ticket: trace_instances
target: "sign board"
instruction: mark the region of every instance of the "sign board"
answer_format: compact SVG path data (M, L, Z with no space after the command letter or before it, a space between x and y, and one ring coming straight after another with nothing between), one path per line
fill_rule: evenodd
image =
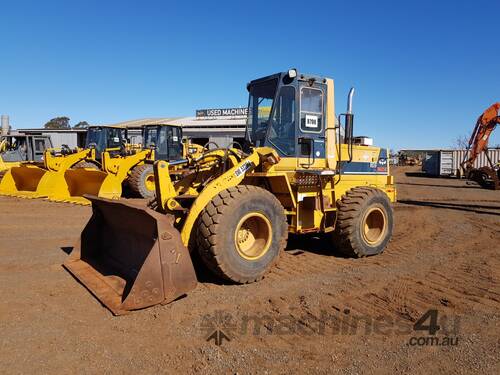
M224 117L243 116L247 116L248 112L248 108L231 108L209 109L202 109L196 110L196 117Z
M318 128L318 116L306 114L305 119L305 126L309 128Z

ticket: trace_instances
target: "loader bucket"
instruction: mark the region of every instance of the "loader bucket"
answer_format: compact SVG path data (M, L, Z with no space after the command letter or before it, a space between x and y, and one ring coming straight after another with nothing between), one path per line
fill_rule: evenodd
M7 171L1 181L0 186L0 194L5 195L9 195L23 197L44 197L48 196L53 188L58 182L57 173L34 165L21 165L23 166L13 167L8 171Z
M92 203L93 214L83 231L79 241L63 266L69 271L115 315L120 315L132 310L140 309L159 304L166 304L185 294L196 287L197 282L195 273L188 250L182 243L179 232L174 227L170 217L133 203L86 196Z
M90 204L90 201L83 197L85 194L112 199L117 199L121 197L122 191L122 186L121 181L117 181L115 177L102 171L79 168L77 169L68 169L65 173L64 177L67 187L67 191L64 196L54 197L49 197L53 200L65 201L80 204Z

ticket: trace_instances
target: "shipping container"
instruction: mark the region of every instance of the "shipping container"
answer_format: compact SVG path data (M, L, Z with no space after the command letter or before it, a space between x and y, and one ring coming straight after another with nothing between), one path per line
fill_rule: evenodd
M442 176L447 176L456 175L456 169L453 168L454 151L450 151L442 150L440 151L439 164L439 175Z
M439 176L440 174L440 151L429 151L425 153L425 156L422 163L422 171L429 175L434 176Z
M431 150L426 152L425 160L422 165L422 170L428 174L434 176L457 176L457 173L468 151L466 150ZM474 168L478 168L486 166L490 166L486 155L484 152L479 155L474 163ZM500 148L488 149L488 156L493 163L496 163L500 161Z
M453 173L456 173L460 168L465 156L466 156L467 152L466 150L453 150L453 164L452 162ZM479 155L474 163L474 168L480 168L486 166L490 166L488 159L484 152ZM497 148L488 150L488 155L490 159L494 164L500 162L500 148Z

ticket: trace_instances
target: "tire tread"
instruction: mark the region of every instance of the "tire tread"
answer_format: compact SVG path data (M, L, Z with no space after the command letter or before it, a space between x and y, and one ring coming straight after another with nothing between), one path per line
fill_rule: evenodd
M281 204L273 194L268 191L257 186L249 185L239 185L222 191L208 203L200 216L198 227L198 238L197 245L200 256L207 267L219 277L241 284L254 282L260 280L264 276L265 272L254 278L240 278L233 274L224 262L220 253L222 250L218 248L219 230L224 231L220 226L222 216L228 214L233 204L247 194L254 193L265 195L271 198L270 200L276 205L279 210L284 210ZM286 219L286 215L282 215L282 219L281 223L283 236L280 239L279 247L281 252L286 246L288 235L288 225ZM278 258L278 256L268 268L272 267Z

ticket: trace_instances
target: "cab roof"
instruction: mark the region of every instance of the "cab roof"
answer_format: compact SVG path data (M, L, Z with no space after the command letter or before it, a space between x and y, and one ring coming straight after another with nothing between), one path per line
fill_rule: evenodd
M250 81L247 85L247 90L250 85L257 84L263 82L273 79L277 79L279 80L288 75L290 70L296 70L296 76L294 79L301 81L309 81L312 79L316 81L325 83L327 78L325 77L314 75L309 74L301 73L296 69L291 69L288 71L277 73L263 77Z

